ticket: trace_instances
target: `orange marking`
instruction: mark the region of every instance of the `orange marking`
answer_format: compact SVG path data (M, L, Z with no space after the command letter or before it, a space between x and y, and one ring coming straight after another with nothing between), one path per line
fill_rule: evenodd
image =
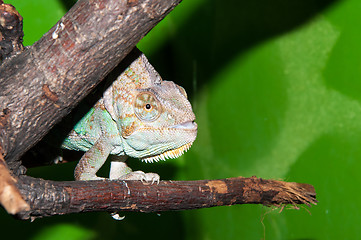
M51 91L48 84L43 84L42 89L46 98L54 102L58 101L58 97L56 93Z

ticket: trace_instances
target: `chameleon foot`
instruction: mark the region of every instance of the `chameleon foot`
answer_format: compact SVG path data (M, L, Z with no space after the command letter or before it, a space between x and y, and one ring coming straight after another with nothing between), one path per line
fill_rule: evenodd
M119 179L122 180L140 180L140 181L153 184L153 183L157 182L159 185L160 177L158 174L154 173L145 173L142 171L135 171L133 172L132 172L120 177Z
M125 219L125 216L120 217L119 213L115 212L114 212L110 214L113 219L116 220L120 221L121 220Z

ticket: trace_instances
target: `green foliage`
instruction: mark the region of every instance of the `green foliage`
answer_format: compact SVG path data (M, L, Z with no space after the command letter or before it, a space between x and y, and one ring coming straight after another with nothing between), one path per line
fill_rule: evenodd
M72 240L79 240L94 239L94 235L95 235L93 231L87 229L83 229L82 227L74 225L66 224L57 224L57 225L44 228L38 234L34 236L31 240L44 240L42 239L51 240L65 240L63 239Z
M261 206L233 206L163 214L159 217L153 214L126 214L126 219L121 222L114 221L105 213L92 213L42 219L30 224L13 220L3 213L2 225L22 226L29 234L18 232L16 236L44 239L49 232L62 233L55 227L44 230L49 224L62 226L65 222L79 236L107 239L115 238L132 239L145 237L161 239L275 239L357 239L359 234L360 208L361 195L358 190L361 181L361 177L358 173L361 168L361 52L360 4L358 0L334 1L289 0L221 1L184 0L171 14L145 37L139 45L164 78L175 81L185 87L193 103L199 127L198 137L190 151L181 158L170 163L153 164L152 170L168 171L166 177L182 179L210 179L243 176L254 176L309 183L315 186L319 203L311 208L297 210L286 208L282 212ZM30 44L56 22L65 11L61 1L16 1L11 1L24 16L25 42ZM52 166L53 175L63 176ZM144 163L136 166L144 170Z
M56 23L66 12L65 8L61 1L57 0L40 0L32 1L16 0L12 0L3 2L11 4L17 8L17 10L23 18L24 36L24 45L30 45L36 41Z

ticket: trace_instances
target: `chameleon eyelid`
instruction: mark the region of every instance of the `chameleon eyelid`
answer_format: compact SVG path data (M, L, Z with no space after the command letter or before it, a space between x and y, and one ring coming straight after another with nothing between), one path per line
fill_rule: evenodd
M162 111L162 108L160 103L156 96L151 92L147 91L140 91L140 93L135 98L133 106L135 115L141 120L146 121L155 121L160 115ZM149 108L147 107L149 104Z

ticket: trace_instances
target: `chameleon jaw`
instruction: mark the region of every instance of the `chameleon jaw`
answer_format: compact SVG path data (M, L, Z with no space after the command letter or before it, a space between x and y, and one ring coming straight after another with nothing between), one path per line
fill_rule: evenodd
M190 148L192 144L192 142L190 142L176 149L170 150L167 151L158 155L147 157L142 159L143 162L150 163L157 162L161 160L165 161L167 159L172 158L176 158L180 156Z

